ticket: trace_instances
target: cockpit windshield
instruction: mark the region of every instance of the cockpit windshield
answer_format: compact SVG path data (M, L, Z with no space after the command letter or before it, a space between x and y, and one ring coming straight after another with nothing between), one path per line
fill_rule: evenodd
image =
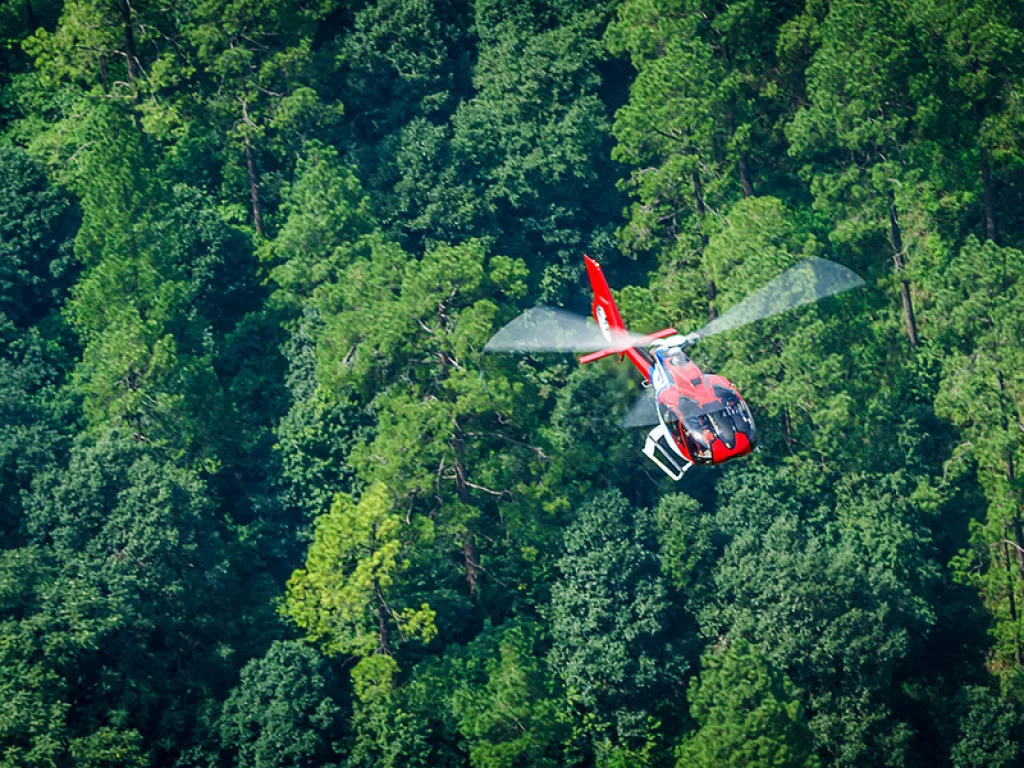
M679 403L682 407L678 410L667 405L659 400L658 407L662 420L677 441L685 445L695 461L705 460L709 464L712 456L711 445L715 437L711 423L706 415L694 408L696 404L691 400L684 398Z
M748 407L732 390L724 387L714 387L720 399L702 406L690 398L680 398L675 408L658 400L658 407L662 420L675 439L685 445L693 460L698 463L711 463L712 457L711 445L716 438L731 451L736 445L738 432L747 436L751 446L756 445L756 429Z

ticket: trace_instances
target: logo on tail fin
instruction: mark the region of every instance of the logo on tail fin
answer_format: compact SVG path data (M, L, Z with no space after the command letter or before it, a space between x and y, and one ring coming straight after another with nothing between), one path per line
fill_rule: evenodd
M610 326L604 308L601 304L596 304L594 311L595 317L603 335L609 342L613 342L613 338Z

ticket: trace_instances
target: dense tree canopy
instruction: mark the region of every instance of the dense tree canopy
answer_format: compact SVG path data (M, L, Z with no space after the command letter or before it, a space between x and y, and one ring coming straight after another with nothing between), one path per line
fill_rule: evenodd
M307 0L14 0L0 4L0 767L288 766L526 768L532 766L1000 766L1024 765L1024 5L1010 0ZM754 409L762 450L723 467L693 469L675 486L640 454L644 435L618 426L640 388L614 358L582 367L566 355L484 355L487 339L525 308L542 303L585 311L584 251L603 264L630 327L697 329L806 256L832 259L864 277L864 287L704 341L694 360L736 382Z

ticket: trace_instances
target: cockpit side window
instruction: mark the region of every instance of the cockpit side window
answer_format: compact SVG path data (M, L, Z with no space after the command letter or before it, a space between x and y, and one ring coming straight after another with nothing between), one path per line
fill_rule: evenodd
M679 415L675 409L658 400L657 405L662 420L671 431L675 432L679 421Z

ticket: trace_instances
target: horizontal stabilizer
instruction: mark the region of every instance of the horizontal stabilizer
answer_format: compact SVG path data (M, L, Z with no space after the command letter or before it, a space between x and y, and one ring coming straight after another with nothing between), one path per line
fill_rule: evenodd
M591 353L579 358L579 363L584 364L589 363L608 356L625 354L626 349L638 346L643 347L658 339L669 337L678 333L675 328L668 328L649 335L637 338L631 338L625 345L621 346L608 348L595 352Z

